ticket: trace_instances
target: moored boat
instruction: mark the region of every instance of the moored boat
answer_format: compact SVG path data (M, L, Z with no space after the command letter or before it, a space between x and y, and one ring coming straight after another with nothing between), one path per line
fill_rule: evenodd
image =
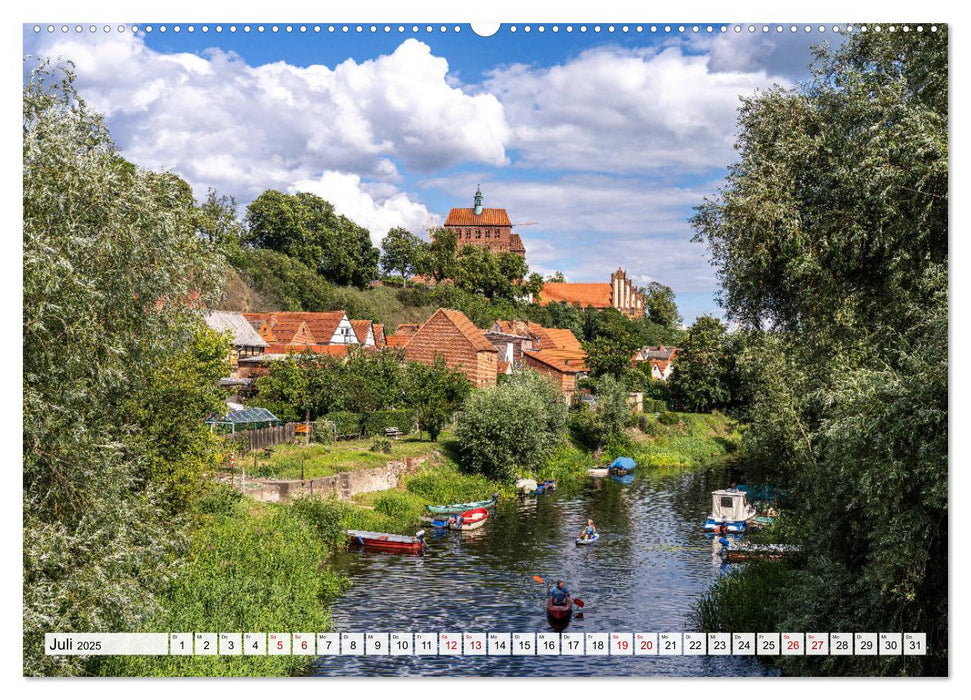
M441 515L460 514L472 510L480 508L490 508L495 506L498 500L498 495L496 492L491 499L474 502L453 504L438 506L425 506L432 513Z
M587 470L589 476L594 477L606 477L609 473L609 468L591 468Z
M728 534L739 534L744 532L747 524L757 516L755 508L747 502L745 493L737 490L727 489L712 491L712 510L705 523L704 528L705 532L718 532L724 525Z
M635 460L629 457L617 457L614 461L608 468L609 475L616 476L622 476L630 474L636 468L636 464Z
M561 605L554 604L552 598L547 598L547 605L546 607L548 616L556 620L564 620L569 618L572 614L573 602L571 597L567 596L563 604Z
M376 550L403 553L417 554L423 552L425 548L424 531L418 531L414 537L404 535L356 530L346 530L349 546L356 546Z
M727 562L733 563L751 561L777 561L800 552L798 546L778 544L740 544L730 546L722 551L722 555Z
M554 480L546 480L546 481L539 483L535 492L536 495L540 495L546 492L555 490L556 485Z
M486 522L489 516L489 511L485 508L477 508L463 513L450 520L452 521L449 528L459 530L473 530L482 527Z

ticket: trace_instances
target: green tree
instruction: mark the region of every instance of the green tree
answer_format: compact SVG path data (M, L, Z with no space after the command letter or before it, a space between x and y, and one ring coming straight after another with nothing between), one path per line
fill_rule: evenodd
M284 422L293 422L303 420L314 399L310 389L310 374L304 357L292 352L286 358L273 363L268 373L256 380L257 400L260 406L268 409Z
M417 265L421 262L419 258L422 241L406 229L400 227L396 227L391 229L382 241L382 248L381 265L386 274L397 272L402 276L402 287L406 286L408 277L416 271Z
M456 258L458 247L455 231L440 227L431 232L431 240L418 256L418 273L432 278L439 283L449 279L454 279L457 271Z
M196 306L213 300L219 285L220 261L197 233L191 188L175 175L145 171L121 158L99 116L90 110L73 88L73 68L28 64L23 94L23 664L25 675L83 673L86 661L80 657L49 657L42 652L44 631L134 631L158 610L158 592L165 586L183 542L180 516L166 484L173 471L147 458L138 434L152 428L149 417L131 412L132 404L147 404L158 396L161 367L179 367L190 339L205 328ZM166 415L166 459L177 463L184 448L199 463L208 459L197 441L199 415ZM189 401L201 411L209 401L204 394ZM205 361L187 376L208 377Z
M142 428L132 439L132 448L145 463L151 480L159 485L172 510L183 511L194 505L204 488L204 475L217 469L218 439L214 437L205 421L212 414L221 414L226 410L225 393L219 386L219 379L229 375L230 339L207 328L202 328L188 338L187 347L173 354L157 357L146 369L146 390L132 397L127 411Z
M409 407L415 410L416 419L420 431L427 431L432 441L437 441L439 435L471 392L472 386L464 374L448 369L442 356L438 356L434 364L430 366L420 363L407 363L405 372L404 389L405 399Z
M232 254L238 250L246 230L238 218L236 197L229 195L219 195L214 188L209 188L204 202L196 207L196 227L198 234L217 249Z
M729 362L727 326L713 316L703 315L690 327L680 349L675 357L673 371L668 381L671 399L680 410L703 412L725 407L731 400L728 377Z
M935 33L868 33L855 36L838 50L818 49L811 82L796 89L774 89L745 100L739 114L739 156L718 196L702 204L692 223L708 246L723 286L723 302L731 317L747 329L768 328L774 336L761 345L771 348L748 408L752 422L744 438L753 459L776 463L799 496L792 508L807 555L805 567L777 592L778 626L808 628L816 625L920 629L928 634L927 657L888 657L873 665L853 657L829 659L826 672L854 674L947 674L948 664L947 343L948 225L948 31L941 25ZM786 662L795 672L810 671L806 660Z
M651 281L645 289L640 290L645 296L645 305L646 317L654 323L666 327L675 328L681 323L682 318L678 309L673 289L656 281Z
M541 467L564 438L567 410L560 393L551 381L539 374L527 371L514 373L509 380L491 388L474 392L468 397L458 418L456 431L460 446L462 468L496 479L508 481L514 479L521 470L531 471Z
M623 382L619 381L611 375L607 374L596 379L593 384L593 389L596 401L593 411L593 421L599 440L598 448L603 447L611 438L622 434L628 423L631 413L628 403L628 391Z
M332 283L363 288L377 277L377 268L380 252L371 244L369 232L346 217L337 214L332 204L315 195L307 193L287 194L273 190L266 190L247 207L247 230L243 241L255 247L278 251L298 260Z
M555 271L552 275L547 276L546 281L553 283L565 283L566 279L565 275L560 271Z
M632 367L632 358L641 345L640 340L633 331L632 323L619 312L612 308L588 314L585 320L585 337L589 339L581 344L588 355L587 364L593 376L611 375L617 378L623 377Z

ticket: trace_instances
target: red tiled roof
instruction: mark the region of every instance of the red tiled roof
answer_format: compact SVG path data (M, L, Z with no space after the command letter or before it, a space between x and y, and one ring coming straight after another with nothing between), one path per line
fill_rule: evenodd
M375 323L373 327L375 346L379 348L385 347L387 344L386 338L384 332L384 328L383 324L379 324Z
M463 312L451 309L440 308L422 326L423 329L436 315L440 314L444 315L469 342L470 342L477 352L485 351L490 352L498 352L494 345L484 336L483 332L474 325ZM421 333L421 327L418 332Z
M585 367L568 364L569 360L556 356L555 351L534 351L524 350L523 354L528 357L562 373L574 374L586 371Z
M373 327L373 322L369 320L350 320L353 329L358 341L361 345L365 344L368 334L369 329Z
M610 283L568 283L546 282L540 294L538 303L544 306L552 302L566 302L571 304L576 303L584 307L605 308L610 308L612 291Z
M412 324L400 324L397 329L394 335L401 337L402 336L407 336L414 335L418 330L421 324Z
M444 224L445 227L460 226L498 226L511 227L512 225L505 209L493 208L483 208L481 214L476 215L473 208L452 208Z
M583 352L582 346L571 330L567 329L550 328L544 329L554 348L561 350L567 350Z
M278 343L288 344L299 334L314 336L310 332L305 323L301 321L293 321L288 320L284 321L278 321L272 325L272 333Z
M338 357L343 357L347 355L351 349L358 347L353 345L340 345L332 344L328 345L320 344L271 344L267 349L267 355L281 354L285 355L291 352L296 353L307 352Z
M403 336L394 334L386 337L387 345L389 347L404 347L413 336L414 335L407 335Z
M526 254L526 250L519 234L511 233L509 239L509 252Z

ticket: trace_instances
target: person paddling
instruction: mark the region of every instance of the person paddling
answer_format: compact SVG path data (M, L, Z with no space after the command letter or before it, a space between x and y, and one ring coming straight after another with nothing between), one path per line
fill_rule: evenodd
M569 591L565 586L562 580L557 580L556 585L554 586L548 585L548 595L552 600L553 604L560 606L564 605L569 595Z
M579 535L579 539L587 540L596 535L597 531L592 519L587 519L586 525L583 529Z

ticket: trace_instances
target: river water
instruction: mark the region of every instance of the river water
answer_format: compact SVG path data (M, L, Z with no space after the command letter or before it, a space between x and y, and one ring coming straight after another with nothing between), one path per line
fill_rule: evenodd
M692 630L690 608L725 570L701 528L710 508L710 491L728 485L728 469L719 466L706 469L643 471L630 486L607 478L592 478L579 490L501 502L488 524L476 531L429 537L425 555L413 556L352 551L337 554L331 563L352 580L352 588L331 606L336 632L552 632L545 613L545 587L530 578L563 579L569 589L586 603L582 616L575 615L564 632L672 632ZM748 657L716 656L648 656L640 657L504 656L326 656L315 659L312 675L484 676L740 676L773 674L773 670ZM588 516L594 520L602 537L593 546L576 546L574 540Z

